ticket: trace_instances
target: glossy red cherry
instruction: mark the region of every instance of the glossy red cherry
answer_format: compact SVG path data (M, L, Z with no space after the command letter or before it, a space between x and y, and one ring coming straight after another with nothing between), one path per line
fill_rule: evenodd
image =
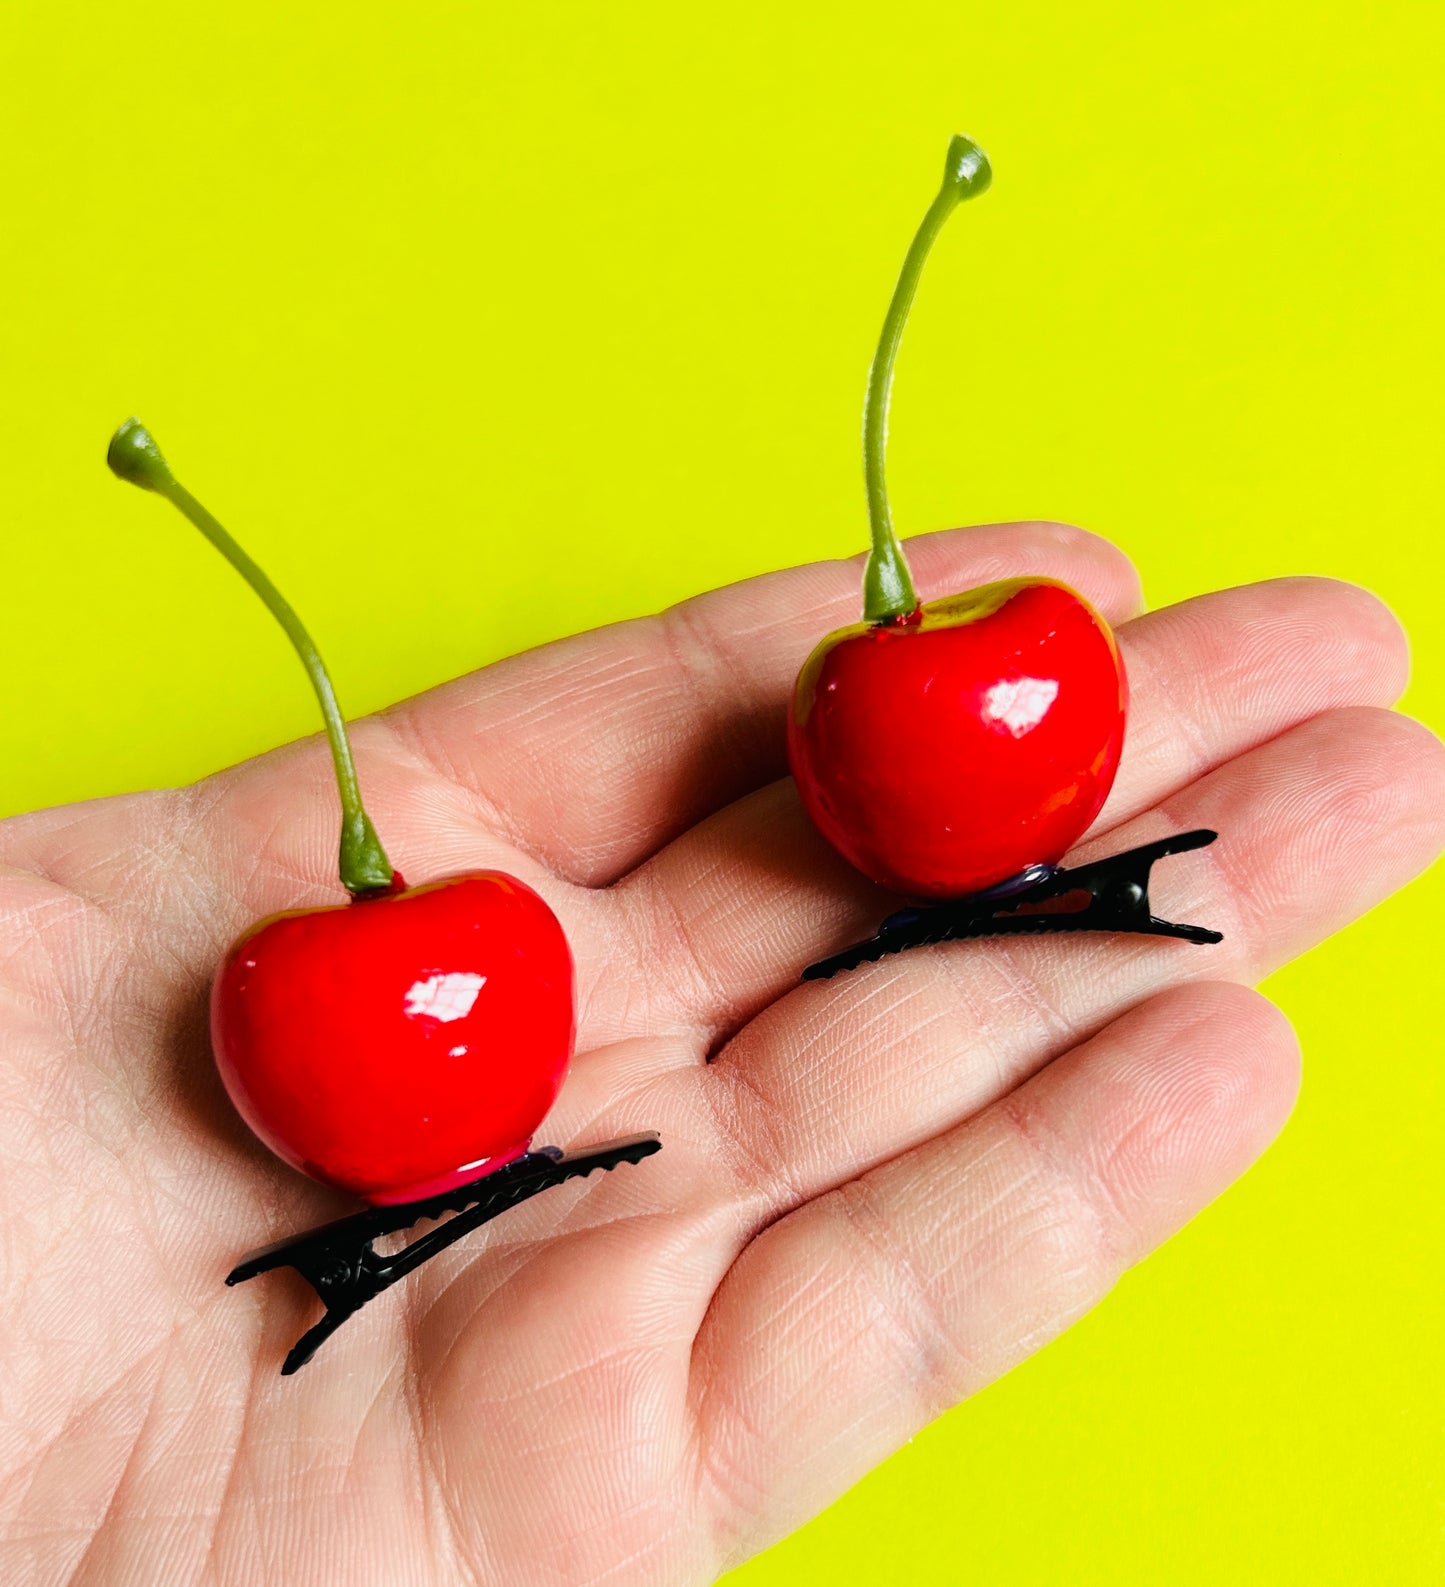
M1102 806L1117 768L1123 740L1126 685L1116 645L1106 624L1081 596L1054 580L1016 578L925 605L909 618L842 628L821 641L797 679L789 725L789 755L802 802L823 834L860 871L893 890L914 896L959 897L997 884L1034 864L1056 862L1077 841Z
M113 437L107 461L119 476L170 500L246 580L285 630L308 673L323 713L341 798L340 879L352 898L349 904L277 914L250 928L227 953L212 987L212 1041L222 1079L246 1123L284 1161L318 1179L380 1203L413 1201L474 1179L522 1154L560 1088L574 1040L573 965L565 935L554 914L533 890L502 872L482 871L407 889L394 870L364 809L343 717L320 654L293 609L218 521L178 483L148 431L132 418Z
M920 606L891 518L885 482L887 417L897 351L929 249L958 203L987 191L993 177L986 155L970 140L956 136L949 144L943 182L905 257L870 371L864 418L864 463L872 545L864 577L864 622L828 635L806 661L796 683L788 739L790 761L802 801L820 830L845 857L872 879L905 894L954 899L1005 882L1033 867L1054 864L1085 831L1107 797L1122 750L1126 693L1122 663L1108 626L1080 595L1051 579L1010 579Z
M228 952L212 985L212 1036L219 1073L244 1120L277 1155L306 1174L376 1202L410 1201L463 1183L523 1153L562 1083L574 1041L572 960L563 929L544 900L515 878L493 871L459 876L378 898L273 916L251 928Z

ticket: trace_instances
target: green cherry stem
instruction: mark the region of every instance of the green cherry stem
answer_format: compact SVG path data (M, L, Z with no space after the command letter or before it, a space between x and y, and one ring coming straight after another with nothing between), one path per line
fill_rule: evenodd
M346 726L327 669L309 633L283 595L212 514L178 482L151 435L137 418L122 423L109 444L107 465L119 478L160 495L177 508L247 582L284 629L306 670L320 704L334 765L343 813L339 865L341 882L355 898L392 891L398 880L363 805Z
M948 146L943 184L926 213L907 252L884 322L869 374L863 424L864 467L872 546L864 574L864 618L873 623L910 615L919 605L904 554L892 523L885 478L885 458L889 409L896 357L926 259L940 231L958 204L987 190L993 177L988 158L981 148L965 136L955 135Z

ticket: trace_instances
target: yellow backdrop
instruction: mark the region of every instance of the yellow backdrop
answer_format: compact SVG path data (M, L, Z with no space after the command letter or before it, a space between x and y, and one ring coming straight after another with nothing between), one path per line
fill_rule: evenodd
M1410 708L1445 722L1441 604L1441 20L1431 0L1255 4L1024 0L983 8L910 0L848 12L834 4L394 3L81 6L10 0L0 50L4 147L0 416L5 452L4 811L189 778L315 727L296 661L201 540L110 479L101 460L112 426L134 410L306 613L356 714L513 650L761 570L863 546L857 433L864 372L894 273L953 129L970 131L994 156L994 192L955 221L927 276L900 369L890 469L903 530L1023 515L1069 518L1114 536L1138 559L1152 601L1292 570L1334 574L1378 589L1412 628L1419 671ZM1070 1336L926 1433L817 1522L735 1576L744 1587L790 1582L1434 1584L1445 1570L1441 1041L1435 977L1445 892L1437 874L1273 981L1308 1052L1305 1099L1279 1149Z

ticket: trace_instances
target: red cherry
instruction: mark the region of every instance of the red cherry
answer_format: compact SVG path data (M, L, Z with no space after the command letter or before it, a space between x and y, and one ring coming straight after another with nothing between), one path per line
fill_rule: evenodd
M986 155L973 141L957 135L948 146L943 181L905 256L870 370L864 413L864 468L872 544L864 575L864 622L827 636L806 662L796 684L789 733L790 760L803 803L824 835L861 871L898 892L959 898L1060 859L1096 816L1113 781L1122 747L1126 690L1121 660L1107 625L1078 594L1052 579L1006 580L921 607L891 518L885 480L887 416L898 348L926 257L956 206L988 190L993 176Z
M350 904L277 914L251 928L227 953L212 988L212 1040L222 1080L244 1120L278 1156L312 1177L381 1203L413 1200L467 1181L523 1152L562 1085L575 1034L572 958L562 928L545 901L523 883L500 872L477 872Z
M1081 596L1053 579L1020 579L996 583L925 605L909 617L839 629L821 642L802 669L795 688L788 741L792 769L804 805L823 834L857 869L898 893L957 898L1003 881L1035 863L1056 862L1078 840L1100 809L1115 776L1123 741L1126 689L1121 660L1108 626Z
M407 890L392 866L363 805L344 719L317 647L289 603L218 521L178 482L147 429L131 418L113 436L107 460L115 474L170 501L238 571L283 626L310 678L324 717L342 809L338 871L352 903L275 915L251 928L229 951L212 986L212 1038L218 1069L238 1109L256 1134L284 1160L314 1177L382 1203L413 1201L469 1181L522 1154L558 1092L571 1053L575 1029L572 959L562 928L544 901L526 885L500 872L483 871Z

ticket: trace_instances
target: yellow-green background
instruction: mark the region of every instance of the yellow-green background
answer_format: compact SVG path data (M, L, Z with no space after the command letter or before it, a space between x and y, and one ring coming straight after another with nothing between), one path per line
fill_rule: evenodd
M968 129L995 157L994 193L957 220L927 278L901 366L891 456L897 517L906 530L1024 515L1070 518L1115 537L1138 559L1152 602L1285 571L1329 573L1372 585L1402 614L1416 641L1415 713L1445 722L1441 604L1441 20L1434 0L1173 5L1029 0L1000 4L559 4L69 5L8 0L0 40L0 443L3 447L3 811L188 778L313 728L312 704L293 660L244 589L178 520L112 482L101 461L109 430L133 409L308 615L356 714L518 648L768 568L860 548L864 531L856 441L863 374L894 273L952 130ZM927 1431L826 1515L735 1577L739 1583L1434 1584L1445 1574L1441 1061L1441 880L1435 875L1271 983L1307 1045L1307 1089L1285 1140L1247 1179L1044 1356Z

